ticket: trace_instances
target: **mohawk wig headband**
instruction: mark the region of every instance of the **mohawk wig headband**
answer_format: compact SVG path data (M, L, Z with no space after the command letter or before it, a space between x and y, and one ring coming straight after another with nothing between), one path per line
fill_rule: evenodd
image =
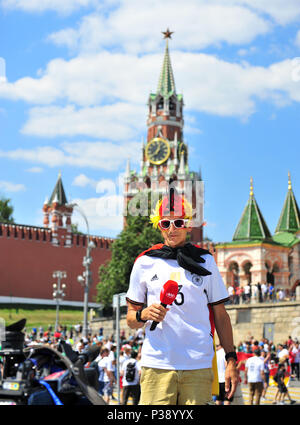
M162 217L169 216L172 212L176 216L186 219L192 219L192 206L183 196L179 196L174 189L171 189L169 196L166 196L162 199L157 202L155 209L152 215L150 215L150 221L153 225L154 229L158 227L158 224Z

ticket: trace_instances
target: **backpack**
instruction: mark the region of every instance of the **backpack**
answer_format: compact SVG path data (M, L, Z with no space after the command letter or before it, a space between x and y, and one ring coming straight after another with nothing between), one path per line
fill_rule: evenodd
M126 372L125 377L127 382L132 382L134 381L136 369L135 362L129 362L126 367Z

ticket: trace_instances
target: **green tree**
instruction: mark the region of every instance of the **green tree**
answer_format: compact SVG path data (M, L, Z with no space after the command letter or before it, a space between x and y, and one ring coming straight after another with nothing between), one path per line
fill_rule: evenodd
M14 208L13 207L10 203L11 201L10 199L2 198L0 200L0 222L5 223L14 223L14 220L12 216Z
M73 234L77 234L82 235L83 233L78 230L78 223L72 223L71 226L71 230Z
M134 217L129 215L127 218L127 225L118 236L112 245L112 255L111 260L99 268L99 282L97 286L97 302L103 303L104 307L109 307L112 303L112 299L114 294L127 291L129 282L130 275L135 259L140 253L154 245L163 241L159 230L153 228L151 223L149 223L149 217L139 216Z

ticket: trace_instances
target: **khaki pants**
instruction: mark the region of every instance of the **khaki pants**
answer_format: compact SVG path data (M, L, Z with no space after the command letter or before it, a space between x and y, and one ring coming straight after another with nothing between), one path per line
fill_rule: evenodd
M191 370L175 370L155 369L146 367L142 367L141 380L141 394L140 405L204 405L212 401L212 395L211 393L213 377L213 372L211 368Z
M254 396L256 397L255 400L255 404L260 404L260 400L263 390L263 382L256 382L254 383L249 383L249 393L250 397L249 400L249 404L253 404Z

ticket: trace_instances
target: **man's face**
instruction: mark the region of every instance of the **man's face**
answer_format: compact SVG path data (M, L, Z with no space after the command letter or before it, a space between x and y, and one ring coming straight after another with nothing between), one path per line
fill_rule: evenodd
M177 228L175 227L173 223L172 223L169 228L164 230L160 229L162 235L164 240L165 245L172 247L170 248L175 248L181 246L183 246L186 242L186 238L188 233L191 232L192 228L191 227ZM175 213L170 213L172 214L168 216L163 216L162 219L168 219L172 220L182 218L173 214Z

